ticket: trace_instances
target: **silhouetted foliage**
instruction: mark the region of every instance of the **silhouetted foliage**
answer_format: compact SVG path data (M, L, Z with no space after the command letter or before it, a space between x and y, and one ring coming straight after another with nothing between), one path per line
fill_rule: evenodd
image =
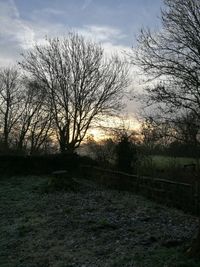
M116 143L110 138L98 141L96 141L92 138L90 138L87 142L86 144L87 152L93 158L101 165L105 167L112 167L113 164L114 166L115 158L116 158L115 151Z
M94 165L96 164L92 159L85 157L82 158L75 153L71 154L72 153L66 153L64 154L41 155L33 156L11 155L4 155L0 156L0 174L11 175L34 174L40 175L43 174L50 174L54 171L61 170L66 170L70 172L77 172L80 164L90 165Z
M130 172L134 171L137 158L136 146L133 144L128 135L124 134L116 146L116 162L117 168L121 171L130 173Z
M185 143L178 141L174 141L173 143L172 141L166 149L166 154L171 155L169 156L180 157L186 157L199 158L200 156L200 147L195 145L196 144L190 143Z

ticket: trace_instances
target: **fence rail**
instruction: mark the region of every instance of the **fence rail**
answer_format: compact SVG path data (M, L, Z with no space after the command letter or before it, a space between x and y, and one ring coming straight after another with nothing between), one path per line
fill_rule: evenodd
M178 182L164 179L142 176L134 175L116 171L104 169L98 167L90 166L81 166L81 173L86 179L91 179L100 184L107 186L107 187L122 190L126 190L134 192L141 194L158 202L181 209L185 211L196 215L200 215L200 185L198 180L196 178L196 182L191 184Z

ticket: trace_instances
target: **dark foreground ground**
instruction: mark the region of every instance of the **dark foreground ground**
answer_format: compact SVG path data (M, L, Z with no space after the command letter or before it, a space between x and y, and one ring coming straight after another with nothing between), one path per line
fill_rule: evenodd
M99 267L120 267L130 266L135 267L176 267L198 267L200 263L185 257L184 252L187 248L197 228L197 219L176 210L166 208L148 201L143 198L130 193L113 191L82 184L78 192L46 192L47 178L43 177L14 177L7 179L1 179L0 184L0 267L72 267Z

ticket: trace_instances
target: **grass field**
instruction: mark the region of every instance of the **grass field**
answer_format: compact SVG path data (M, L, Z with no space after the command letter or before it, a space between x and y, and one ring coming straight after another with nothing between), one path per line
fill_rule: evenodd
M1 178L0 183L0 267L80 267L124 267L128 266L137 267L200 267L200 262L185 257L185 251L188 247L193 236L197 229L197 219L174 209L169 209L127 192L121 192L99 188L93 184L88 184L87 181L81 182L81 186L75 191L53 191L48 193L46 189L48 179L44 177L30 177L23 177Z
M171 166L171 165L182 166L182 167L187 164L197 164L197 160L194 158L181 157L177 157L159 156L151 156L153 164L158 168L165 168Z
M190 183L194 182L194 181L198 175L199 177L200 167L200 159L191 158L183 157L178 157L158 156L149 156L141 159L140 163L138 167L138 174L146 176L161 178L183 182ZM194 166L190 166L191 164L195 164L195 169Z

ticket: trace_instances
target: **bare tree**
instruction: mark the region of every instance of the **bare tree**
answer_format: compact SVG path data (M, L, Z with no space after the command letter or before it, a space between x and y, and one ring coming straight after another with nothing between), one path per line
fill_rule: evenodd
M144 121L142 122L141 127L141 134L143 146L145 147L148 153L150 153L155 150L155 149L157 145L162 143L163 145L163 138L166 138L167 134L166 130L167 126L166 124L160 123L159 124L152 119L153 118L146 117Z
M196 114L193 113L195 112L188 112L186 111L181 117L177 117L174 121L173 119L171 128L174 129L174 137L181 142L185 144L191 145L195 147L196 147L200 144L199 135L200 131L200 127L199 122L200 124L199 118L197 118Z
M200 0L165 0L166 9L162 11L162 17L161 17L163 28L160 32L155 33L148 30L143 29L138 39L139 46L135 53L134 57L131 57L133 63L140 67L148 76L150 80L156 79L157 83L148 87L146 91L147 93L147 101L148 105L154 105L158 108L158 112L167 113L173 116L174 112L178 112L182 109L187 109L195 113L197 117L200 117Z
M31 154L37 152L44 142L50 132L51 124L51 119L52 115L49 109L47 109L46 96L46 91L37 81L33 81L24 77L23 82L23 87L21 95L22 95L21 102L21 114L18 120L16 129L17 128L15 136L16 136L16 147L18 151L29 150Z
M79 146L85 136L88 129L94 120L105 114L110 114L117 111L121 108L121 100L125 89L128 83L127 74L127 70L124 64L116 57L106 60L104 56L103 50L100 45L84 40L84 38L74 33L69 33L66 38L56 38L46 40L47 44L46 46L37 45L30 51L23 55L24 59L20 64L25 70L46 87L48 91L49 102L52 109L53 118L56 129L61 152L72 151Z
M21 86L19 76L20 78L19 72L14 68L6 68L0 70L0 123L0 127L3 141L4 151L7 151L9 148L9 146L11 135L18 121L20 116L21 94L21 89L20 91Z
M166 9L162 11L161 21L162 20L163 29L157 33L153 33L149 30L142 30L138 39L139 45L132 60L133 63L140 67L143 72L149 76L149 80L154 80L154 83L147 88L147 96L146 100L147 106L155 106L158 117L166 119L170 119L174 116L179 117L183 110L191 111L199 121L200 119L200 0L164 0ZM200 232L190 251L190 254L200 255Z
M48 111L44 105L42 105L40 109L37 109L35 113L29 128L28 136L27 137L28 145L30 152L30 154L35 154L41 151L42 150L46 150L45 148L47 144L53 143L54 142L50 139L55 135L54 130L52 127L52 113Z

